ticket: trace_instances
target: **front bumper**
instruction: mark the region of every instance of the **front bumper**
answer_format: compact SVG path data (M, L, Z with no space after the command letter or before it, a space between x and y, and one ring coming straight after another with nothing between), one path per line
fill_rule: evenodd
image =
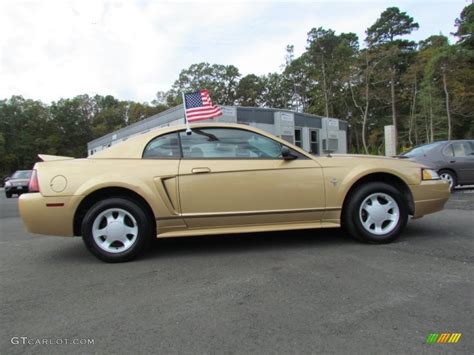
M82 196L50 197L45 197L38 193L30 193L26 194L22 194L19 199L19 207L20 215L28 232L38 234L64 236L73 236L73 224L74 214L81 200Z
M443 180L432 180L430 181L423 181L418 185L410 185L414 203L414 218L419 218L427 214L433 213L442 210L450 195L449 184Z

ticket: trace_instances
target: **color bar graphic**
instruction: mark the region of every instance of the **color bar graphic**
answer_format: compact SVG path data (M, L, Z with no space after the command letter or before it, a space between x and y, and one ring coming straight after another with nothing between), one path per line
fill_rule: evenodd
M440 344L451 343L458 343L462 335L462 333L432 333L427 336L426 341L427 344L431 344L436 343Z

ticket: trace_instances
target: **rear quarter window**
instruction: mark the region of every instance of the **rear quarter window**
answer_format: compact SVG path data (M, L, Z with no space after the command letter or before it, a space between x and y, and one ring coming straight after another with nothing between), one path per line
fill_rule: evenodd
M161 136L155 138L150 141L145 148L142 157L145 159L181 159L181 153L179 139L178 133L175 132Z

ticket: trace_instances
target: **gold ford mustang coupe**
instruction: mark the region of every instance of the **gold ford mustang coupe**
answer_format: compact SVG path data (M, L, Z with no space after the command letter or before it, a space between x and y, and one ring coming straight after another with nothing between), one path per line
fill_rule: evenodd
M393 241L405 227L409 214L415 218L441 210L449 196L449 186L433 171L411 161L381 157L365 156L333 155L317 157L279 138L249 126L236 124L203 124L192 125L192 134L187 134L184 126L174 126L150 131L113 146L86 159L41 155L42 162L36 163L30 182L29 193L22 195L19 201L20 214L29 232L39 234L82 237L87 248L100 259L109 262L118 262L132 259L145 250L149 241L154 238L285 230L342 227L353 237L368 243L387 243Z

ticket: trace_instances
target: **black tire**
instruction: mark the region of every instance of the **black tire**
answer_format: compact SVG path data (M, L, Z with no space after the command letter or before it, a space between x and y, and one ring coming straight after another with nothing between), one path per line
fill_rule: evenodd
M400 192L392 186L385 183L377 182L372 182L359 186L349 197L349 201L345 204L342 216L342 224L344 229L352 236L360 241L367 243L380 244L389 243L395 240L400 234L406 225L408 218L408 208L407 203ZM376 193L385 194L392 198L398 206L399 212L399 216L398 221L391 226L389 231L385 234L379 235L371 232L363 226L364 211L361 211L361 206L366 198ZM382 197L382 203L384 202Z
M11 198L12 196L12 194L10 193L5 193L6 198Z
M453 192L455 188L456 185L457 187L457 179L456 174L449 170L441 170L437 173L441 176L440 177L444 175L448 177L448 179L443 179L449 181L450 178L452 182L452 184L450 187L450 191Z
M88 250L99 259L103 261L113 263L129 261L140 255L147 247L154 233L152 221L141 205L134 201L129 199L116 197L118 198L109 198L98 202L91 207L87 212L82 222L82 234L83 240ZM127 249L122 252L109 252L100 247L96 241L93 234L93 227L94 223L100 214L115 209L119 209L128 212L135 220L138 232L133 242ZM108 222L106 222L108 228Z

